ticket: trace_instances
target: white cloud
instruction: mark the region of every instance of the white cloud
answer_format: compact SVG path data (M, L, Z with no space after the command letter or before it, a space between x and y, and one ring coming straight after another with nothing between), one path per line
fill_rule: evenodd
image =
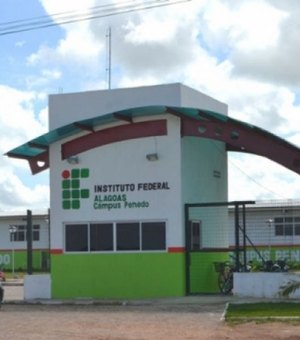
M144 76L156 78L156 82L160 83L168 80L173 73L173 80L179 72L179 75L189 63L196 58L199 47L197 40L197 32L194 25L198 13L191 11L191 4L187 2L186 6L171 6L166 9L158 9L144 13L137 13L132 17L124 18L122 22L120 18L116 25L112 25L112 53L113 65L116 64L121 68L123 77L140 78ZM96 23L91 26L95 33L98 31L99 27Z
M17 41L15 44L16 47L23 47L26 43L26 41L24 40L19 40L21 41Z
M48 107L46 107L42 109L39 113L37 118L39 122L40 122L42 126L48 127ZM47 129L48 131L48 128Z
M58 0L39 0L45 9L47 13L51 16L53 20L57 22L61 20L62 15L55 15L58 14L76 14L81 13L86 10L92 7L94 2L93 0L85 0L84 2L76 0L66 0L62 1Z
M0 85L1 102L0 107L0 147L4 152L44 131L47 125L47 108L34 109L35 102L46 96L50 86L66 88L70 91L106 87L105 74L107 51L106 33L109 26L112 30L112 87L136 86L175 82L182 82L228 104L230 116L256 125L300 145L300 136L298 130L300 123L300 109L295 92L300 79L298 63L300 56L298 21L300 10L299 1L255 0L214 0L194 0L182 4L87 21L60 27L65 36L53 44L47 44L46 38L37 50L32 50L27 58L27 66L32 72L27 78L29 91L20 91ZM230 157L245 174L229 161L230 181L230 198L237 199L300 197L299 176L265 159L251 155L235 155ZM102 5L103 1L40 0L48 14L86 9L96 5ZM44 199L44 188L33 187L29 189L13 177L7 183L14 190L19 186L29 197L34 193ZM6 170L22 168L17 161L4 159ZM119 1L106 1L106 4L116 5ZM25 202L22 195L18 199L20 203ZM44 90L37 94L36 88Z
M300 177L295 173L263 157L252 155L230 153L228 165L229 167L229 200L249 200L288 199L294 197L300 198Z
M0 210L6 211L13 210L25 210L29 208L39 209L44 208L48 208L49 196L49 189L48 185L37 185L32 188L25 186L22 182L19 177L10 172L6 172L4 167L3 169L1 166L0 175L1 199L0 204Z
M295 86L300 84L300 72L298 67L296 67L300 56L299 37L298 31L300 8L299 3L292 0L282 2L274 1L268 1L270 9L265 13L265 23L264 27L260 27L258 15L252 15L249 12L249 17L255 28L258 24L259 29L253 44L246 48L239 46L233 50L230 57L235 67L235 74L255 78L259 80L272 82L278 84L285 84L291 86ZM264 36L267 29L276 39L269 38L272 44L260 44L259 36ZM243 44L247 45L248 41L245 39ZM250 1L247 6L251 6ZM261 21L263 24L263 16Z
M96 41L89 28L89 21L80 21L82 22L60 26L65 32L65 37L59 40L54 48L44 44L39 48L37 52L32 53L28 58L28 63L33 66L50 65L57 68L61 67L70 68L73 72L77 72L78 65L84 66L86 70L93 71L99 67L99 55L103 49L103 42ZM74 1L42 0L41 2L46 11L49 15L54 14L68 12L75 14L92 7L93 1ZM61 21L61 16L57 16L53 15L52 19L57 22Z
M27 86L28 89L41 88L44 90L47 88L52 81L59 81L61 78L61 71L60 71L56 69L41 69L38 74L33 74L29 76L25 79Z
M260 0L235 2L224 0L216 1L192 1L183 5L174 6L148 11L137 12L127 15L91 21L89 27L97 44L104 45L105 39L103 33L108 26L112 26L112 48L113 72L113 83L119 86L135 86L180 81L229 104L229 115L256 125L292 140L299 125L299 108L295 103L295 94L284 84L279 87L271 81L262 83L254 68L267 66L255 57L261 53L268 57L270 72L279 72L270 59L275 56L266 51L280 51L279 43L281 43L283 33L287 26L293 28L290 22L295 16L295 9L276 3ZM66 34L73 38L69 40L71 45L65 42L64 49L71 51L77 36L80 37L80 29L69 27ZM277 177L290 177L290 171L287 175L277 175ZM240 65L249 61L244 70ZM256 175L251 166L246 169ZM60 42L56 51L62 51ZM267 167L259 171L266 171ZM91 53L91 57L96 57Z
M33 107L36 96L34 92L30 92L20 91L7 86L0 85L0 95L1 99L0 114L0 151L4 152L24 142L45 132L46 127L36 120L34 113L34 107Z
M27 162L10 158L3 154L25 142L40 135L46 131L47 121L44 110L36 117L34 113L34 103L37 97L36 93L17 90L7 86L0 85L0 95L1 99L0 110L0 161L1 165L0 170L0 210L14 210L18 208L23 209L30 207L40 206L47 207L47 203L50 199L48 193L49 189L47 185L43 185L37 184L31 187L22 183L22 176L29 173L29 168Z
M211 1L208 5L204 15L205 23L207 25L206 29L209 33L204 38L208 45L214 50L219 46L229 45L230 49L244 51L244 52L269 48L277 43L280 33L280 24L287 15L286 13L275 8L270 4L262 0L254 0L250 1L241 0L237 2L227 1Z

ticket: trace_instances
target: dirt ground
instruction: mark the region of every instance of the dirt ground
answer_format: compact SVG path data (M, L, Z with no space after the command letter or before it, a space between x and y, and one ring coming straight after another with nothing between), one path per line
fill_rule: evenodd
M28 339L32 340L37 339L94 339L212 339L217 340L230 339L286 339L293 340L300 339L300 325L293 325L281 323L275 323L259 324L251 323L234 326L229 326L220 320L222 313L218 308L197 308L197 306L113 306L93 306L89 305L77 306L53 305L3 305L0 314L0 339Z
M85 339L89 340L108 339L114 340L129 339L137 339L141 340L148 339L192 339L212 339L216 340L231 339L254 339L258 340L265 339L271 340L276 339L300 340L300 324L294 325L283 323L267 323L261 324L251 323L234 326L229 326L221 320L226 301L206 298L204 302L198 303L194 300L175 301L165 303L164 301L153 303L114 305L97 305L79 304L75 305L53 304L48 305L34 304L25 304L13 303L13 297L23 297L20 288L12 287L6 289L7 302L0 309L0 339L29 340L40 339L44 340L57 339Z

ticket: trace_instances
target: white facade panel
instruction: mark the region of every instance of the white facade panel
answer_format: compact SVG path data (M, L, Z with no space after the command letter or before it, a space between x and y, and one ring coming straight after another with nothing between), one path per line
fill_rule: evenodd
M185 86L181 86L180 91L181 89L181 106L185 107L189 107L200 108L203 110L207 110L216 112L225 115L229 114L228 113L228 106L222 102L218 101L213 98L208 96L193 89Z
M193 153L192 158L182 157L182 141L180 128L181 124L180 119L174 116L166 114L161 116L135 118L133 122L155 119L168 119L167 136L141 138L105 145L79 154L79 163L74 167L80 169L85 168L89 169L89 178L81 180L81 185L89 190L90 197L80 202L80 209L74 210L67 210L62 208L62 174L64 170L71 171L73 166L61 160L60 142L53 144L50 149L51 217L52 233L51 237L52 249L63 249L64 241L63 223L75 221L80 222L155 220L166 220L167 236L167 247L185 247L183 203L193 201L221 200L225 200L227 196L227 159L223 144L218 145L222 151L213 146L207 153L207 143L203 140L193 147ZM180 84L169 84L136 88L96 91L50 96L49 111L51 129L80 120L135 107L156 105L196 107L227 114L227 106L201 93ZM123 192L96 192L94 188L118 184L132 184L134 189ZM102 200L106 197L114 199L114 195L125 195L122 202L116 201L113 208L95 208L95 206L104 207L107 202ZM166 183L168 189L146 190L149 183ZM148 153L158 153L159 160L151 163L145 158ZM218 179L211 177L207 183L207 175L211 176L214 170L222 171L222 178ZM137 208L128 208L130 203L144 202L148 206ZM187 179L183 176L189 177L189 166L198 172L198 176ZM195 187L200 187L200 191L194 194ZM182 195L182 185L185 191ZM217 164L218 169L213 168Z
M81 199L79 210L65 210L62 206L62 174L64 170L72 170L72 166L66 161L60 161L60 144L54 145L51 150L51 164L56 164L51 170L51 206L53 214L51 218L52 232L51 238L52 248L63 249L63 223L75 221L80 222L121 221L166 221L167 231L167 246L183 246L181 227L182 212L180 199L181 195L180 170L180 126L178 117L168 116L168 136L142 138L115 143L90 150L79 155L79 164L73 168L89 168L89 178L81 179L81 187L89 190L91 196L87 199ZM158 161L147 161L146 154L158 153ZM126 190L117 189L116 185L126 185ZM134 207L137 203L141 207ZM111 208L106 206L111 203ZM112 186L110 191L108 186Z
M182 185L183 189L182 202L190 204L194 203L223 202L227 202L227 160L224 143L217 142L212 140L192 137L182 139ZM224 248L228 247L228 206L222 206L220 207L213 207L189 208L189 220L197 220L201 222L201 242L203 248Z
M157 105L168 106L194 107L217 112L226 115L228 110L227 105L193 89L179 83L171 84L131 88L106 90L75 93L50 95L49 100L49 128L51 130L82 119L86 119L135 107L153 106Z
M97 116L115 112L130 108L157 105L161 105L180 106L181 101L180 92L182 85L178 84L172 84L170 85L164 85L143 87L123 89L119 89L96 91L92 91L80 93L74 93L50 96L49 99L49 127L52 129L83 119L92 118Z

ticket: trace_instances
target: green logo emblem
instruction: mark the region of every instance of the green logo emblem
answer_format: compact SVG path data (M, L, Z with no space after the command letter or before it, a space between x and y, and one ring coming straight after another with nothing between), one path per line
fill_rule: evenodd
M85 179L89 177L89 169L85 168L80 169L64 170L62 173L62 208L67 210L72 209L80 209L80 204L81 200L89 198L90 194L89 189L85 189L81 188L81 179Z

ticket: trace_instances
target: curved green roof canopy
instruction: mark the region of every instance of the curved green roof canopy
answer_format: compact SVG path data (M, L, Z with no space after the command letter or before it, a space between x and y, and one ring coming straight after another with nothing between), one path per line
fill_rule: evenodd
M300 149L294 145L263 129L226 116L216 112L195 108L160 106L146 106L133 108L97 116L93 118L76 121L51 131L13 149L5 154L10 157L25 159L29 161L31 169L34 174L49 168L49 148L51 144L68 138L68 142L62 144L62 159L85 151L78 146L84 140L85 144L90 148L117 141L154 135L160 135L167 134L161 121L151 125L144 125L134 122L134 118L139 117L167 114L175 115L181 119L181 130L182 136L192 136L202 138L208 138L224 142L228 151L235 151L251 153L266 157L299 174L300 174ZM126 123L113 128L105 129L105 125L121 121ZM82 136L83 130L87 133ZM101 131L96 131L101 127Z

